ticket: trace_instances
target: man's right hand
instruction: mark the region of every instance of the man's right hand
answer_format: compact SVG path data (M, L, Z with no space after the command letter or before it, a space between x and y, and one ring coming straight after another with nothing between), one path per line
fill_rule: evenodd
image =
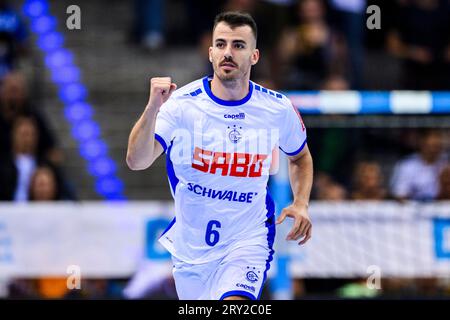
M147 106L155 111L158 111L162 104L166 102L169 98L172 92L176 90L177 86L176 84L171 82L171 77L155 77L150 80L150 94L148 104Z
M148 103L144 111L139 119L133 127L129 137L126 161L130 169L135 170L142 170L148 168L163 151L163 148L157 140L153 139L149 139L149 137L154 137L157 113L158 113L160 108L169 98L172 93L177 88L176 84L172 83L170 77L159 77L150 79L150 93Z

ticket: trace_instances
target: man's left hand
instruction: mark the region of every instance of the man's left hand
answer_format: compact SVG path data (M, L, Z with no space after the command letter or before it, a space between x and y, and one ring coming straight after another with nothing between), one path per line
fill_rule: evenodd
M293 204L283 209L279 217L276 222L276 224L280 224L284 221L286 217L290 217L294 219L294 224L292 228L288 234L285 240L297 240L303 238L298 244L301 245L305 244L311 237L312 226L311 221L308 214L306 205L297 205Z

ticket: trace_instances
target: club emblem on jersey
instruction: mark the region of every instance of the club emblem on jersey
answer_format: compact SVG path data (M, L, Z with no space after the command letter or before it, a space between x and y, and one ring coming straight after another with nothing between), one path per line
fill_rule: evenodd
M238 127L235 125L231 126L233 127L228 126L228 136L231 142L236 143L238 143L241 138L242 138L242 134L241 133L238 129L242 130L242 127Z
M260 271L257 271L255 267L253 267L252 270L247 272L246 275L247 280L253 283L257 282L259 279L259 278L257 274L258 273L259 275ZM247 265L247 269L250 269L249 265L248 267ZM256 271L258 272L256 273L255 271Z
M252 283L259 281L257 280L259 279L257 274L253 271L248 271L250 272L247 272L246 276L247 280L251 282Z

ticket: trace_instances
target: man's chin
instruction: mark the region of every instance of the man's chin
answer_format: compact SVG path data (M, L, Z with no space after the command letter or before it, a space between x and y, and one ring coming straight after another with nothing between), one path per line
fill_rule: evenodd
M230 81L237 80L239 78L237 73L233 71L229 71L231 72L220 72L219 75L220 80L225 81Z

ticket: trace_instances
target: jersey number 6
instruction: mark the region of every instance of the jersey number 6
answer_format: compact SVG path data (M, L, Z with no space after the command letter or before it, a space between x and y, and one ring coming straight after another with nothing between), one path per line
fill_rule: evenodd
M216 227L217 229L221 228L221 224L219 221L215 220L212 220L208 222L206 230L205 239L206 243L210 246L214 246L219 240L219 233L217 230L213 230L213 227Z

